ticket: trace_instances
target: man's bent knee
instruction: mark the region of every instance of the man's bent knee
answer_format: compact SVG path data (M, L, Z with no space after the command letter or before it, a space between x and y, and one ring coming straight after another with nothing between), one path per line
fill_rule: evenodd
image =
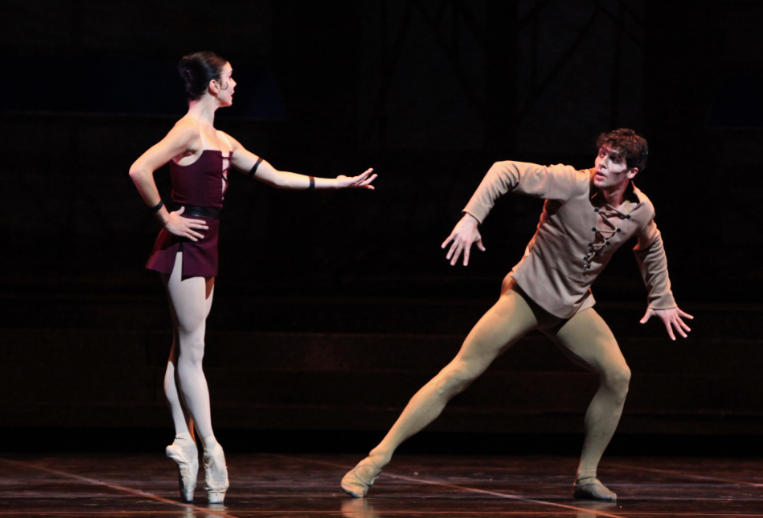
M629 384L631 377L631 372L628 366L619 366L616 368L611 369L604 373L602 381L609 389L624 397L628 392Z

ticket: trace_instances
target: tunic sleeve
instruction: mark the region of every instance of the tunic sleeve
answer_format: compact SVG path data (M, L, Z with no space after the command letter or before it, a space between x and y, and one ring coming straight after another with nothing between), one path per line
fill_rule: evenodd
M669 309L677 306L671 290L671 284L668 273L666 256L661 235L652 217L647 224L641 230L638 235L638 243L634 249L634 253L638 262L641 274L648 291L648 307L654 309Z
M483 222L499 197L509 192L515 192L539 198L566 201L570 198L575 188L578 174L573 167L561 165L545 166L529 163L509 161L502 161L493 164L463 211L472 215L481 223Z

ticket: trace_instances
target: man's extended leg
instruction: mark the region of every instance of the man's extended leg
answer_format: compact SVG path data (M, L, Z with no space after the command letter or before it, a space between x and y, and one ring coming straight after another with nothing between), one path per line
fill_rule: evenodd
M585 438L575 486L575 496L579 498L589 498L607 500L616 500L616 495L601 484L595 477L598 464L617 427L624 405L630 379L630 370L609 327L594 309L587 309L575 315L560 328L554 332L546 331L576 362L598 374L600 379L600 386L587 411L585 418Z
M430 381L414 395L396 422L379 445L370 452L369 456L343 478L342 485L346 492L356 497L362 497L381 470L390 460L398 446L407 439L424 428L438 417L449 400L469 386L471 382L484 372L492 361L537 325L536 317L532 309L521 295L512 289L506 289L497 303L482 317L469 334L456 357Z

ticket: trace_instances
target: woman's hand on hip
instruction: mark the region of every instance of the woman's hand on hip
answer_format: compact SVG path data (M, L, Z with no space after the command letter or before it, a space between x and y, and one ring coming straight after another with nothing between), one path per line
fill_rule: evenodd
M204 235L196 230L207 230L208 228L205 221L193 219L185 218L180 215L185 211L183 206L179 210L169 213L168 221L165 224L166 230L172 234L181 237L185 237L194 242L204 238Z

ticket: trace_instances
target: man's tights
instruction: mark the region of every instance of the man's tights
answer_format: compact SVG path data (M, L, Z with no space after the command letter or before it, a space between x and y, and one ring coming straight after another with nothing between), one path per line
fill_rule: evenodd
M413 396L397 421L379 445L369 455L370 463L362 463L360 475L366 480L371 480L383 466L387 464L400 444L436 419L450 399L468 387L499 356L531 330L538 329L558 344L573 361L598 374L600 379L600 386L585 416L585 438L577 479L596 475L597 465L617 426L627 393L630 371L612 333L601 317L592 308L582 311L566 321L553 316L519 293L513 285L509 284L499 300L480 320L469 334L456 357L438 374Z

